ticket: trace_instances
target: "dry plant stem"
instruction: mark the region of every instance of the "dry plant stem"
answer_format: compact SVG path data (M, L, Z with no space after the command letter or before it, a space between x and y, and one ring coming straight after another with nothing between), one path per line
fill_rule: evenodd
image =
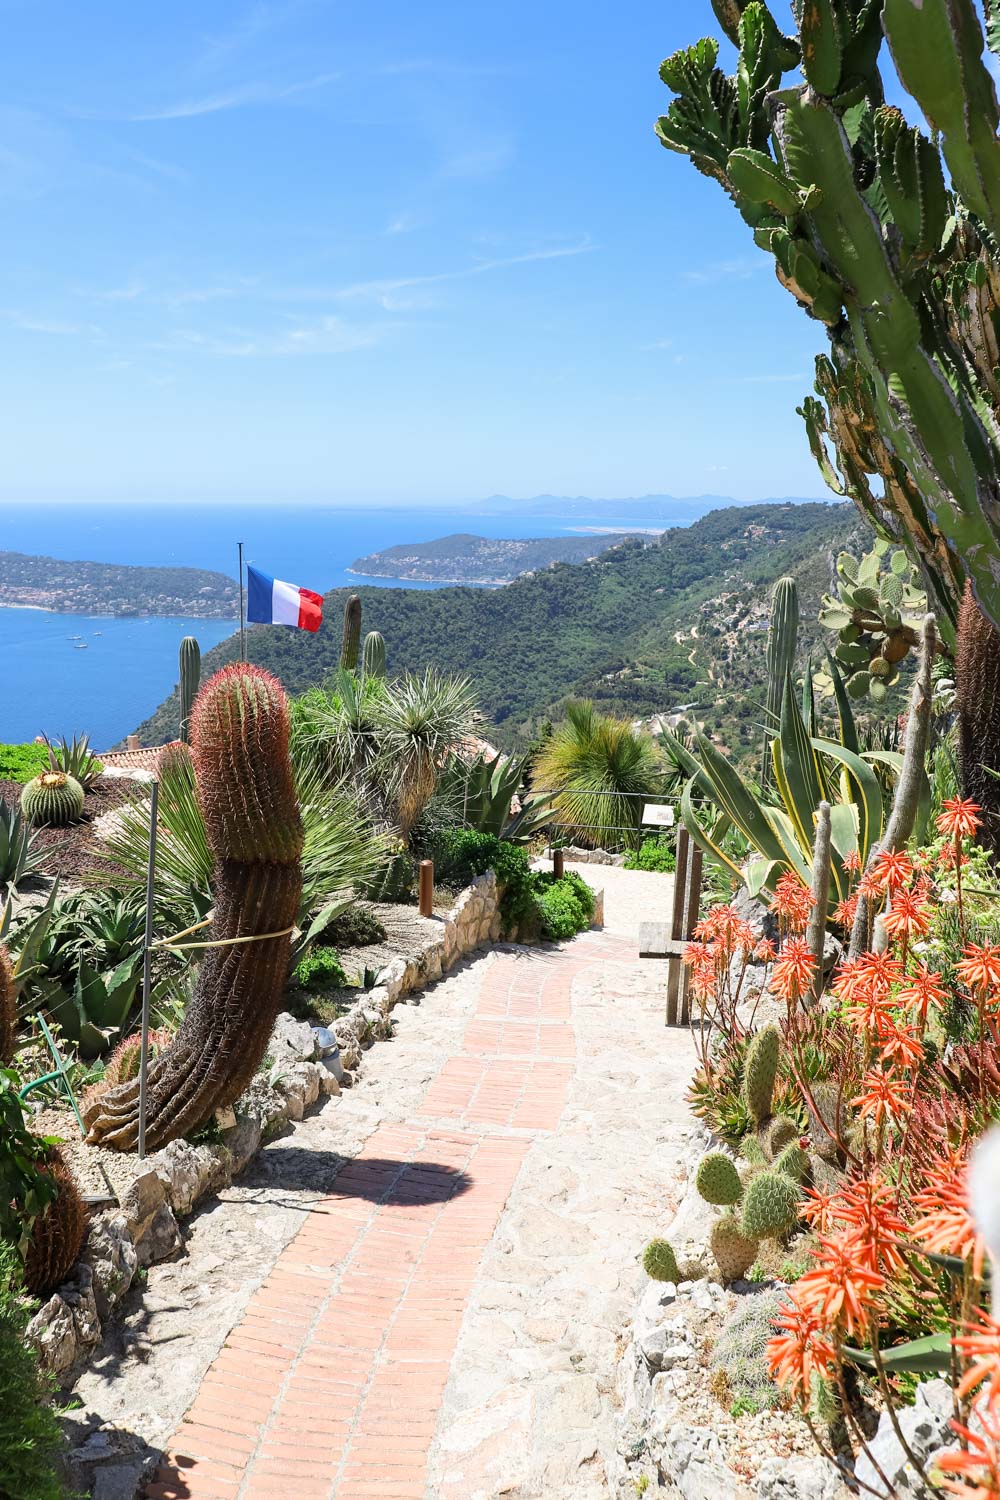
M807 1005L817 1003L822 993L823 985L823 953L826 933L832 851L831 820L831 805L825 800L819 803L813 854L811 895L812 901L807 927L806 940L815 965L815 971L811 991L806 1000Z
M820 1436L807 1408L800 1406L800 1414L816 1445L822 1456L828 1460L840 1474L844 1477L844 1467L839 1457L835 1452ZM875 1497L879 1500L884 1500L884 1494L880 1491L851 1475L851 1485Z
M904 847L914 831L929 741L932 703L932 667L936 638L934 617L928 614L923 621L921 653L911 695L902 763L887 827L882 840L871 849L866 869L870 871L881 852L898 852ZM871 914L869 902L859 898L849 949L849 958L857 958L869 946Z
M870 1321L869 1334L870 1345L880 1388L894 1433L907 1459L928 1491L933 1494L933 1487L926 1470L910 1445L903 1431L896 1414L894 1396L889 1386L879 1346L877 1318L873 1316Z
M885 1487L883 1494L895 1495L897 1492L875 1457L851 1408L843 1373L843 1362L837 1349L837 1382L841 1403L841 1408L847 1424L851 1430L860 1449L867 1456L879 1478Z

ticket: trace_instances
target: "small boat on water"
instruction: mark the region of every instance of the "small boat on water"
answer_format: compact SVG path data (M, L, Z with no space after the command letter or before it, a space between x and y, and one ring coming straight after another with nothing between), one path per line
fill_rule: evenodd
M97 637L102 636L103 632L101 631L96 631L92 633L94 637Z
M74 641L78 641L82 639L82 636L78 634L72 635L67 638Z
M84 649L88 649L87 643L80 641L73 648L79 650Z

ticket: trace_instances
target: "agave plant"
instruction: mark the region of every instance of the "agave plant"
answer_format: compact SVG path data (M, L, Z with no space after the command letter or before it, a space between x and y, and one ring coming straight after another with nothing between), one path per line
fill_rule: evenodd
M569 702L565 721L544 744L534 765L534 783L554 796L554 811L559 824L588 841L635 842L640 830L644 798L661 790L663 777L653 743L638 733L630 723L600 714L590 701Z
M551 797L545 796L523 801L518 813L512 812L513 802L522 790L525 765L524 759L499 753L490 758L481 752L470 762L455 754L447 760L438 777L438 792L465 826L510 842L526 843L552 819Z
M84 734L69 741L63 736L55 747L46 739L51 768L72 777L88 792L103 771L103 764L90 750L89 736Z
M5 901L39 870L45 858L46 851L36 843L35 836L23 817L18 807L10 805L0 798L0 899Z

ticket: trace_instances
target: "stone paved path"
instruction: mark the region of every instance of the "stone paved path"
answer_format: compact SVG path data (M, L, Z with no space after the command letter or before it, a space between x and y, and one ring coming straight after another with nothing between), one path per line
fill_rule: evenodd
M228 1308L229 1316L190 1390L145 1500L490 1500L501 1495L526 1500L583 1500L614 1495L614 1359L638 1278L637 1251L669 1215L674 1166L690 1124L682 1099L693 1061L687 1035L662 1029L663 968L636 960L635 929L652 901L665 909L670 884L662 877L583 867L581 872L606 889L606 928L555 950L508 949L478 960L429 991L421 1006L399 1010L399 1040L368 1053L363 1085L342 1098L337 1109L361 1108L369 1070L381 1071L385 1088L370 1115L372 1131L352 1158L330 1157L327 1182L296 1205L297 1227L270 1224L261 1204L262 1230L281 1243ZM154 1328L144 1373L126 1371L132 1418L170 1384ZM186 1369L198 1362L183 1317L175 1317L178 1359Z

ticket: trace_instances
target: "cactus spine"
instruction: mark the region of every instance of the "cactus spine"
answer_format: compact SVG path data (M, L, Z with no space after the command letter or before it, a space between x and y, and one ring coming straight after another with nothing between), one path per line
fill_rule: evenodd
M87 1215L85 1206L73 1179L57 1149L52 1147L40 1169L56 1186L57 1194L33 1221L24 1260L25 1285L31 1293L38 1295L52 1291L68 1276L79 1254L86 1229Z
M741 1228L746 1235L760 1239L779 1236L788 1231L797 1221L799 1197L797 1184L782 1172L774 1169L760 1173L749 1182L742 1201Z
M754 1035L747 1050L744 1072L743 1090L745 1103L756 1125L760 1127L771 1115L773 1092L779 1062L781 1039L780 1033L775 1026L764 1027Z
M791 673L794 661L799 621L797 582L793 577L787 576L779 579L774 586L767 646L767 686L764 723L765 737L761 768L761 789L766 791L772 769L771 740L779 725L786 677Z
M670 1244L662 1239L655 1239L647 1245L643 1255L643 1266L648 1276L655 1281L679 1283L680 1277L675 1254Z
M362 604L359 596L351 593L345 605L342 644L340 663L341 669L352 671L357 671L362 621Z
M303 834L289 749L290 720L288 700L276 678L254 666L238 662L223 668L202 687L192 713L192 757L208 843L215 857L213 938L220 946L208 949L199 969L197 987L173 1042L151 1061L148 1078L147 1147L153 1150L207 1122L216 1110L232 1104L248 1086L266 1051L289 970L291 935L300 899ZM132 1150L138 1137L138 1083L121 1083L83 1106L89 1139L117 1149ZM234 944L228 940L258 936L259 940Z
M139 1075L141 1050L141 1034L134 1033L120 1042L108 1059L99 1088L103 1092L106 1088L137 1079ZM151 1030L148 1037L148 1055L150 1062L168 1047L172 1039L172 1032L166 1028Z
M7 949L0 944L0 1066L9 1066L14 1057L17 1014L16 1007L16 993L12 963Z
M188 636L181 641L179 652L180 739L186 743L189 739L189 728L191 712L200 682L201 658L200 648L196 638Z
M365 636L363 651L363 674L365 678L372 678L383 679L386 674L386 648L384 639L378 631L371 631Z
M26 818L34 824L47 827L60 827L79 821L84 809L84 792L82 786L72 777L61 771L48 771L31 780L24 788L21 797L21 808Z

